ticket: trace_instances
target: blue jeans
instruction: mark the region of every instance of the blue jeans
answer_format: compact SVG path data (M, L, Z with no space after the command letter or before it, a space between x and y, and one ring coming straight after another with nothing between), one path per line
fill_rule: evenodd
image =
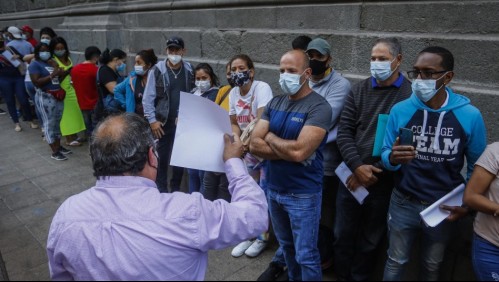
M205 171L193 169L188 169L189 179L189 193L204 191L203 185L203 183L204 175Z
M52 95L46 93L39 89L36 94L36 99L35 103L40 113L42 118L42 122L45 136L48 144L53 144L61 138L60 123L64 109L64 105L63 101L59 101L55 99Z
M307 194L296 194L279 192L271 189L267 189L267 197L270 215L273 224L276 237L283 251L288 271L290 281L322 281L322 274L320 256L317 246L319 225L321 209L322 192Z
M35 101L36 90L32 82L30 81L25 81L25 85L26 91L31 100L35 103ZM39 111L35 104L35 111L37 118L39 121L40 122L42 121L40 112ZM43 125L42 126L43 128Z
M474 233L473 239L472 258L473 266L476 277L479 281L499 281L499 248L478 235Z
M26 121L32 121L31 108L28 99L24 82L24 76L17 76L15 77L0 77L0 93L8 107L8 111L14 123L19 123L19 117L17 113L16 104L16 98L21 106L23 115Z
M86 136L86 137L90 137L92 134L94 128L93 126L93 122L92 118L93 114L93 110L81 110L84 121L86 128L86 132L85 130Z
M376 250L386 234L386 222L390 198L390 193L370 193L361 206L348 190L343 183L340 182L336 202L336 223L334 231L335 235L334 249L336 274L340 280L364 281L369 280L376 262ZM372 187L372 189L376 189L378 185Z
M436 281L439 277L439 269L444 257L446 247L452 235L455 224L445 220L436 227L427 227L421 220L419 213L428 207L428 205L423 204L400 192L395 188L391 198L388 216L389 247L388 252L388 258L385 267L383 281L399 281L402 279L405 266L409 261L411 249L416 238L422 231L421 244L421 263L419 276L419 280L424 281Z

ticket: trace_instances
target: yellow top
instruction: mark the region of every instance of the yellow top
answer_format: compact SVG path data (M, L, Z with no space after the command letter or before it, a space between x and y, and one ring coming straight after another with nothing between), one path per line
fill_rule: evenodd
M229 93L232 88L230 85L226 85L226 86L221 87L218 92L217 95L215 102L215 103L219 105L228 112L229 110ZM220 100L223 98L223 101Z

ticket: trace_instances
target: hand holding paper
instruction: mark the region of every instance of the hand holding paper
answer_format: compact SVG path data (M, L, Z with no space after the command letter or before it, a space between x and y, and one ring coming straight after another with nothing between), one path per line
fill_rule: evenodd
M216 104L205 98L188 93L180 92L180 100L179 113L175 139L170 164L176 166L214 172L225 172L223 159L224 145L224 134L231 134L232 132L229 116L227 112Z
M447 209L442 209L441 206L443 205L451 207L460 207L462 204L462 202L465 186L466 185L462 184L449 193L421 212L420 215L423 220L427 226L434 227L441 223L444 220L450 216L451 212Z
M348 167L345 163L346 162L342 162L335 171L335 172L338 177L347 188L347 183L348 179L352 174L351 170ZM349 190L358 202L362 205L365 199L369 194L368 190L363 186L359 186L361 187L358 187L354 190Z

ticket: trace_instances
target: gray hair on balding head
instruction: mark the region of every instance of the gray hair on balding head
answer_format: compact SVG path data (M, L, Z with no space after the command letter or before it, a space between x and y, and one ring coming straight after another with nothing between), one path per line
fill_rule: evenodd
M108 176L138 175L143 170L148 159L148 153L150 148L155 146L154 139L149 124L144 118L132 113L126 113L109 117L100 123L94 131L90 143L90 152L93 164L94 176L98 178Z
M402 54L402 48L400 43L397 38L392 37L390 38L380 38L375 41L372 47L374 48L377 45L381 43L387 45L389 49L390 54L394 57L396 57L400 54Z

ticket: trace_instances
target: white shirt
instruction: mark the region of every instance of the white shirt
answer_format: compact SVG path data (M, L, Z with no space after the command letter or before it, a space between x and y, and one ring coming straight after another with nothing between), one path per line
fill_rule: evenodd
M258 109L266 106L270 101L273 97L272 91L270 87L267 83L260 81L253 81L253 82L249 91L245 96L241 96L239 87L234 87L231 91L229 95L229 115L236 115L238 124L241 130L244 130L249 123L255 118L256 118ZM253 96L254 96L253 102L251 103Z

